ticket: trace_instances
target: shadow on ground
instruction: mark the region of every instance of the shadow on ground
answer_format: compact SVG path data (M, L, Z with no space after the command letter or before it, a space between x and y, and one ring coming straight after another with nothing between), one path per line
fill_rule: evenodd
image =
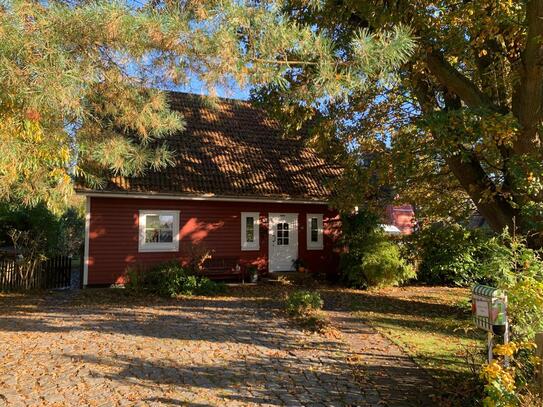
M37 344L36 354L16 355L13 363L40 366L51 358L66 368L74 377L101 389L98 394L127 396L135 385L138 399L151 404L186 405L187 401L196 406L220 405L220 400L233 404L305 405L315 403L349 405L432 405L426 396L436 388L431 376L415 367L405 354L390 354L377 333L352 315L347 333L362 338L364 351L351 352L341 341L316 335L305 335L284 319L282 298L292 287L277 285L230 287L227 295L210 298L159 299L151 296L135 297L122 290L93 289L68 293L39 293L31 295L0 295L0 339L16 334L24 342L25 334L39 334L39 339L50 344ZM354 294L350 297L331 288L322 288L328 309L344 318L352 304L365 304L368 310L381 305ZM406 305L399 300L389 304L392 313ZM31 377L41 383L40 369L34 369ZM66 392L73 391L74 381L66 384ZM17 351L13 345L0 351ZM414 306L426 308L427 304L421 303ZM48 349L49 355L43 356L43 349ZM438 312L447 312L444 305ZM354 363L356 380L352 377Z
M470 313L462 299L468 294L462 289L442 287L425 287L421 286L370 291L325 288L321 291L329 310L352 311L342 315L347 320L345 325L352 328L352 333L367 337L371 335L372 326L383 332L403 349L407 349L417 364L424 367L430 386L419 383L423 392L436 395L439 406L473 406L474 400L481 392L477 371L482 362L482 336L473 326ZM379 366L387 363L389 351L371 350L371 340L367 339L364 344L369 344L374 366ZM390 371L392 376L403 373L397 372L391 366ZM400 389L406 382L397 384ZM341 330L349 333L349 327ZM410 358L403 353L403 357Z

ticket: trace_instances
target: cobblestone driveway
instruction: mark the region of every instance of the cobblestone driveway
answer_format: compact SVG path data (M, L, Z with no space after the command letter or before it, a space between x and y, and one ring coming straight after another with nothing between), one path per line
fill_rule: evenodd
M53 297L2 296L0 303L0 404L14 405L182 405L205 406L242 405L375 405L381 402L375 390L355 383L347 360L348 352L341 341L317 335L307 335L292 327L277 311L277 306L256 296L170 301L149 300L136 302L130 297L104 300L100 298L102 291L87 290L78 294L57 294Z

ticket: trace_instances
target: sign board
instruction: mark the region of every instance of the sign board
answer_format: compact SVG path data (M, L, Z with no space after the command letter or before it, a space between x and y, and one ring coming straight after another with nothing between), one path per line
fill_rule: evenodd
M497 333L496 329L500 330L501 325L505 328L507 322L507 317L506 313L507 305L507 297L504 291L492 287L481 285L476 285L472 291L472 312L474 321L477 327L486 331Z
M474 321L477 327L487 331L488 359L490 363L493 359L493 351L494 335L503 336L503 342L508 344L509 336L507 318L507 297L504 291L489 286L481 285L476 285L472 290L472 312ZM505 366L510 365L507 356L505 359Z
M489 303L486 301L477 300L475 303L476 316L479 317L487 317L490 315L489 312Z

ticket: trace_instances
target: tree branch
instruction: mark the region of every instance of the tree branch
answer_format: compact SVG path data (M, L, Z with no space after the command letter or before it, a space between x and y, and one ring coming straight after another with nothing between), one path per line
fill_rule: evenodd
M318 63L313 61L295 60L290 60L284 59L286 60L272 59L252 58L251 57L250 62L254 62L270 64L287 65L317 65ZM338 64L342 64L346 65L346 63L340 62L336 63Z
M426 58L427 65L430 71L439 81L442 85L455 94L468 106L474 108L484 108L501 113L506 113L504 109L494 104L484 93L480 91L476 85L447 62L440 53L434 50L427 53Z

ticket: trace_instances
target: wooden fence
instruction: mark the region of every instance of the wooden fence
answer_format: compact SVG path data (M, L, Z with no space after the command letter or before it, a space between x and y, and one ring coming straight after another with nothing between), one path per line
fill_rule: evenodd
M70 286L72 263L72 259L67 256L57 256L49 259L41 263L37 268L32 277L25 278L24 273L20 269L20 265L14 260L10 259L0 260L0 291L12 291L30 289L46 289L65 288Z

